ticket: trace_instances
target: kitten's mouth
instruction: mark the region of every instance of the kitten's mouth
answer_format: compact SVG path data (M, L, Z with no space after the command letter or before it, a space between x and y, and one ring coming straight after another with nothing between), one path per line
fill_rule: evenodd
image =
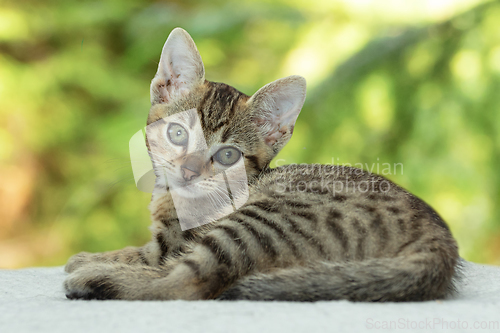
M202 196L207 194L198 186L197 187L197 182L187 181L182 180L178 180L173 182L173 186L170 186L171 191L175 192L179 195L183 197L189 198L193 198Z
M175 189L182 188L186 188L190 191L194 191L196 184L201 180L193 181L188 181L181 179L174 179L176 180L169 179L169 183L171 183L173 184L172 188Z

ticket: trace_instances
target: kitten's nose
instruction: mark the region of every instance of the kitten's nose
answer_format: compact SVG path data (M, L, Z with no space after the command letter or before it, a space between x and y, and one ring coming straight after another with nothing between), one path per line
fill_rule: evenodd
M203 164L203 157L196 154L191 155L187 157L187 158L181 166L182 175L185 181L189 181L192 180L200 175Z
M182 175L185 181L189 181L199 176L200 175L198 172L191 170L188 168L183 166L182 168L181 166L182 174Z

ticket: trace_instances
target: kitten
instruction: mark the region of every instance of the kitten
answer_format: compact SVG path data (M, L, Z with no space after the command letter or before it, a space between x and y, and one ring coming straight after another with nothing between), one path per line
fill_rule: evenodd
M447 297L453 290L453 280L458 260L457 245L445 223L432 208L416 197L381 176L350 167L316 165L288 166L270 169L268 164L290 139L295 122L304 102L306 90L305 80L300 75L283 78L266 85L250 97L225 84L206 81L202 60L191 37L183 29L175 28L169 36L163 49L157 73L151 84L151 108L147 123L160 125L156 138L154 132L148 133L148 143L156 174L156 183L150 206L152 240L144 246L97 254L81 253L71 257L65 268L70 274L64 283L67 297L71 299L177 299L270 300L311 301L344 299L354 301L420 301ZM231 151L230 162L239 161L244 165L249 194L236 210L214 222L183 231L176 211L168 172L187 185L199 178L200 186L208 186L208 180L216 174L206 174L209 168L226 170L224 156L216 155L222 150ZM204 134L205 143L196 163L166 163L167 158L152 147L168 140L188 145L183 130L187 123L169 123L166 119L194 108ZM185 188L177 194L189 198ZM187 154L180 152L176 155L188 159ZM187 206L179 210L186 213Z

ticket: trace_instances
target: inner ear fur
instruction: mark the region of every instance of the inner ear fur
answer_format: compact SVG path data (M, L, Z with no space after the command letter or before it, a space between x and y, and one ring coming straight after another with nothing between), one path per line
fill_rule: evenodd
M294 126L305 100L306 94L306 82L304 78L300 76L295 75L273 81L260 89L249 99L248 103L253 112L252 119L259 128L267 145L273 149L274 153L278 153L289 140L293 132Z
M201 57L193 40L189 34L184 30L180 28L175 28L168 37L163 47L157 72L151 83L150 93L151 105L169 103L186 94L195 87L203 83L205 79L205 75L204 66Z

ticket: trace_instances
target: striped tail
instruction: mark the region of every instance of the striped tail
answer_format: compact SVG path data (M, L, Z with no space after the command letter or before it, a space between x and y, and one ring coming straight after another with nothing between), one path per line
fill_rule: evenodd
M220 296L219 300L265 300L313 302L323 300L340 300L381 302L392 301L421 301L445 298L454 293L454 279L457 275L457 261L453 258L444 259L432 253L418 253L408 256L404 256L393 258L378 258L356 261L338 263L320 262L307 267L299 267L277 270L271 273L250 275L237 282Z

